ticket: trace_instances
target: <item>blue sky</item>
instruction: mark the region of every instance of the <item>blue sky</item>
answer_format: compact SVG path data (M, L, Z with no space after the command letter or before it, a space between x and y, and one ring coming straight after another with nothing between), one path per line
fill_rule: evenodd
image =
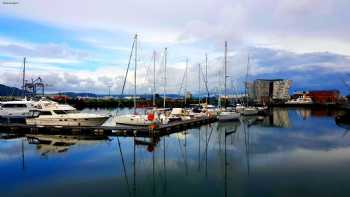
M186 87L194 92L198 92L198 64L204 64L206 52L209 60L209 89L214 90L222 89L223 52L225 39L229 44L229 74L233 85L242 89L248 54L252 57L250 68L250 80L257 78L286 78L294 80L291 90L340 89L344 95L350 92L343 83L343 79L350 83L350 77L346 75L350 70L350 25L347 20L350 16L348 9L350 2L345 0L301 0L297 2L290 0L273 1L269 0L264 1L252 0L247 1L207 0L202 1L196 0L190 2L183 0L174 1L154 0L143 2L132 0L127 2L107 0L99 1L87 1L77 0L73 2L66 0L56 2L41 0L17 0L18 4L0 4L0 83L19 87L23 56L27 57L28 64L28 79L41 76L48 85L48 91L86 91L98 93L106 93L110 85L113 93L120 93L134 33L139 34L138 79L138 93L151 93L152 76L151 63L153 51L156 51L157 91L163 91L163 67L162 63L164 47L168 47L168 81L167 92L177 93L186 67L185 58L189 59L189 77ZM127 91L132 91L133 79L130 75L127 85Z

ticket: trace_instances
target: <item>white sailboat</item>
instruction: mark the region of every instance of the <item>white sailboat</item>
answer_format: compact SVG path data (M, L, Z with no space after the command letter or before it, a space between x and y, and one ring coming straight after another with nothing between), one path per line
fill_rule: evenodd
M224 90L225 94L225 108L218 116L218 120L221 121L230 121L239 120L241 114L233 110L228 110L227 107L227 92L226 94L227 88L227 82L226 84L227 78L227 43L225 40L225 58L224 62L225 78L224 86L225 86Z
M259 109L257 107L251 106L248 105L248 100L247 89L247 85L246 83L245 85L245 89L246 99L247 97L246 102L246 106L243 107L245 108L242 108L240 113L244 116L247 116L258 115L259 111ZM249 63L250 59L248 54L247 69L246 78L246 82L247 84L248 79L249 65Z
M136 73L137 69L137 33L134 38L134 42L133 43L129 61L129 66L130 64L131 58L134 51L135 49L134 62L134 67L135 65L134 72L134 97L133 95L134 103L134 114L129 114L116 116L115 118L115 122L117 125L121 125L140 126L149 126L154 124L158 124L158 122L157 117L153 114L144 115L136 114L136 97L137 77Z

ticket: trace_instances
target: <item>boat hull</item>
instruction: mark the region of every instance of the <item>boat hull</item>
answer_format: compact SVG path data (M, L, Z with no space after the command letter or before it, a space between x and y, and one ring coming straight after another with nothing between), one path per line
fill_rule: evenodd
M246 108L240 113L244 116L251 116L258 115L259 111L258 109L252 108Z
M124 116L120 116L116 117L116 121L115 119L116 124L121 125L139 126L149 126L155 124L157 124L157 122L156 120L152 121L148 120L147 117L148 116L138 115L122 115Z
M58 118L60 117L54 118L42 118L38 117L40 118L27 118L26 120L26 124L28 125L47 126L100 126L110 117L99 117L79 118Z
M219 115L218 116L218 120L221 121L232 121L239 120L240 116L240 114L236 112L223 112Z

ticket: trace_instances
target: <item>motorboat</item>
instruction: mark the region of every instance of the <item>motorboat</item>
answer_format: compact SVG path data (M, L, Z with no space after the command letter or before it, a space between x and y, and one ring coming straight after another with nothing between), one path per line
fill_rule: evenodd
M250 106L246 106L241 112L241 113L243 116L247 116L258 115L259 111L258 108Z
M1 102L0 105L0 118L2 121L11 122L9 123L16 122L25 122L25 118L26 118L32 115L31 114L30 111L34 109L35 109L33 101L28 101L24 99L25 100L15 101L11 101Z
M302 96L295 99L292 99L286 102L285 104L301 105L304 105L313 104L313 102L311 98L307 96Z
M239 120L240 116L240 113L239 113L235 111L222 111L218 116L218 120L221 121L230 121Z
M65 110L66 105L62 107L58 105L56 108L52 107L49 107L41 109L37 109L32 111L32 116L26 119L26 124L30 125L45 126L99 126L103 124L110 116L104 115L93 114L87 113L81 113L75 110Z

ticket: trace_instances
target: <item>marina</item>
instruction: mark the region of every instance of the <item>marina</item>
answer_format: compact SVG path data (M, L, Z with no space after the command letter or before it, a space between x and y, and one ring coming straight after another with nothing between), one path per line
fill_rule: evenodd
M274 1L245 0L171 1L167 0L141 1L102 0L98 1L66 1L4 0L0 6L0 197L7 197L230 197L348 197L350 193L350 53L349 0L336 0L326 1L312 0L294 1L290 0Z
M11 132L9 133L30 134L36 133L38 134L42 133L51 134L63 134L86 135L104 135L108 136L113 135L120 135L131 136L135 135L152 136L153 134L164 135L181 130L193 127L197 127L206 124L214 122L217 120L216 117L206 118L197 118L189 120L177 121L173 122L153 128L149 127L141 127L124 125L112 126L59 126L53 125L45 126L41 126L13 123L4 124L0 124L0 132L2 131Z
M339 196L346 196L349 191L348 187L342 183L349 179L347 150L349 149L348 128L339 126L335 118L338 111L314 111L310 109L291 109L277 108L263 121L257 121L252 117L246 117L240 121L230 122L216 122L182 130L162 136L157 135L151 136L134 135L130 136L99 136L31 134L15 135L0 138L1 155L0 160L1 185L0 190L3 196L52 196L92 195L115 196L115 194L123 196L188 196L188 190L194 195L215 196L282 196L286 195L301 196L328 196L335 193ZM293 185L293 192L288 188Z

